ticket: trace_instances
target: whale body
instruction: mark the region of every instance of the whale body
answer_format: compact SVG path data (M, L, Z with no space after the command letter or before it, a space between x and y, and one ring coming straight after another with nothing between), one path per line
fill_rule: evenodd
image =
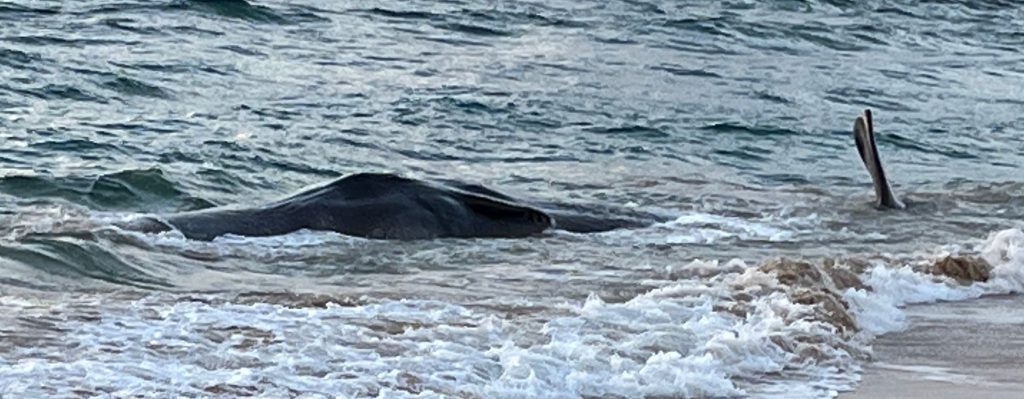
M124 229L152 233L176 230L191 240L209 240L228 234L247 236L269 236L285 234L304 229L335 232L346 235L366 238L407 240L441 238L515 238L536 235L552 228L581 233L601 232L621 228L641 227L657 221L653 216L635 212L611 216L570 207L545 211L482 186L449 181L443 182L424 181L390 174L361 173L342 177L326 184L308 189L282 200L255 207L220 207L154 217L144 216L118 225Z
M308 189L276 202L254 207L227 206L160 216L143 216L117 225L123 229L152 233L177 230L189 239L210 240L223 235L262 236L281 235L304 229L335 232L346 235L366 238L407 240L441 238L515 238L537 235L551 229L582 233L602 232L617 229L643 227L663 220L653 215L622 209L609 213L578 206L556 205L534 206L482 186L454 181L425 181L384 173L360 173L342 177L326 184ZM867 109L854 120L853 136L857 150L872 179L878 207L902 210L907 206L897 198L887 178L878 154L871 111Z

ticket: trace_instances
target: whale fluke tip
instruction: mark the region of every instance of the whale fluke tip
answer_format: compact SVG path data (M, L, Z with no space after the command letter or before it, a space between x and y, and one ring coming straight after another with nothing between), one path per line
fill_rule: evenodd
M855 120L853 131L854 140L859 154L872 179L876 195L876 204L881 207L896 209L904 209L905 205L895 195L887 179L879 157L874 133L871 109L865 109Z

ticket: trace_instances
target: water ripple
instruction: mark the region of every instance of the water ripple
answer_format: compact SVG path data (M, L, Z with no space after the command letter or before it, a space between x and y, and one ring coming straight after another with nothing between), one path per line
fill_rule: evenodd
M491 312L471 319L495 327L478 337L492 349L470 352L482 369L464 370L470 390L482 397L503 396L480 388L479 376L538 391L536 397L559 390L566 369L620 367L615 375L640 375L644 361L667 373L697 364L687 351L709 342L678 336L679 314L653 325L663 337L632 330L603 330L585 353L547 345L591 324L587 311L612 320L636 306L670 313L683 307L717 320L744 321L708 304L743 297L713 279L747 273L732 266L680 286L689 291L667 300L643 294L678 283L664 278L688 273L694 258L741 260L753 265L774 256L870 257L886 252L900 259L951 246L959 248L1024 221L1019 165L1024 164L1022 96L1024 8L1012 1L872 2L829 0L708 3L695 1L443 2L385 0L359 4L328 1L87 0L72 2L0 2L0 247L0 294L16 289L44 293L139 290L134 299L101 292L97 313L120 307L141 314L124 322L140 323L156 308L182 317L202 311L214 320L239 321L256 303L223 308L240 293L273 291L359 298L358 306L394 299ZM597 236L554 233L524 240L460 240L386 244L312 232L259 240L231 236L214 243L194 243L174 234L142 235L120 231L109 223L139 213L163 213L227 204L258 204L345 174L367 170L479 184L534 203L657 214L673 222ZM411 362L424 332L437 333L430 345L454 346L444 327L405 323L365 326L385 343L354 340L346 350L380 350L392 366L373 365L373 393L343 378L370 378L364 369L332 381L360 393L387 396L390 389L423 387L454 394L442 374L388 375ZM843 384L744 368L721 358L691 376L716 375L722 395L754 396L765 391L816 394ZM874 110L878 144L896 191L914 206L905 213L874 210L870 178L861 165L850 134L854 116L868 106ZM33 361L44 371L69 372L46 346L3 344L41 334L40 345L67 341L68 328L48 313L35 324L22 320L0 323L0 375L16 369L6 360ZM189 326L210 337L203 358L228 357L231 333L242 342L280 346L303 362L331 357L300 353L331 348L246 328ZM198 361L189 390L197 395L292 394L260 382L229 384L231 369ZM152 383L155 375L121 363L92 394ZM133 309L132 302L154 291L214 292L206 308L181 305L183 296ZM621 396L686 396L677 389L698 381L689 378L645 392L614 386ZM124 353L182 359L166 340L138 335L157 346ZM303 318L274 307L280 325L303 325ZM82 362L100 359L92 349L113 347L83 343ZM395 355L389 340L403 339L408 356ZM580 392L602 397L598 382L588 381ZM126 369L145 382L134 386L119 377ZM854 360L846 358L823 367L852 367ZM207 373L223 373L224 381L207 384ZM636 357L613 361L612 349ZM16 392L48 394L46 386ZM38 308L6 307L12 315ZM71 392L78 380L53 392ZM412 309L414 321L430 313Z

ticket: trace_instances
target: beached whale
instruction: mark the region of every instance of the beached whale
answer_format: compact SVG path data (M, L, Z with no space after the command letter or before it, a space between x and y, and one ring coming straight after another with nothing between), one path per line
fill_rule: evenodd
M866 109L855 119L853 133L855 144L860 156L872 179L876 196L876 206L894 209L903 209L907 206L897 198L888 181L880 160L876 144L873 126L872 114L870 109Z
M152 233L177 230L189 239L210 240L223 235L262 236L280 235L304 229L335 232L346 235L376 239L487 238L512 238L536 235L550 229L588 233L647 226L664 220L650 214L626 209L605 210L561 204L536 205L523 202L482 186L452 181L426 181L407 178L391 174L360 173L342 177L326 184L310 188L282 200L254 207L227 206L160 216L145 216L116 224L123 229ZM873 181L877 206L902 210L906 205L896 197L887 179L879 157L875 139L871 111L867 109L855 119L853 132L856 148Z
M247 236L269 236L285 234L303 229L335 232L346 235L375 239L488 238L512 238L536 235L553 228L572 232L587 233L646 226L659 221L655 216L628 210L608 212L576 206L554 205L549 209L543 210L482 186L449 181L423 181L390 174L359 173L342 177L326 184L308 189L282 200L255 207L221 207L154 217L149 215L118 224L123 229L152 233L177 230L189 239L208 240L227 234Z

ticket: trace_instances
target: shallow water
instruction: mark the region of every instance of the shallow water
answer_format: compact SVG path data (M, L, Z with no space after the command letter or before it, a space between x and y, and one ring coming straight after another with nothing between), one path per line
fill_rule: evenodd
M890 396L909 398L956 398L963 397L1016 398L1021 390L1020 343L1019 325L1024 319L1021 295L987 296L976 300L915 306L907 308L908 329L900 332L883 336L873 342L874 355L872 363L865 367L862 382L856 391L839 395L843 399L872 398Z
M576 2L92 1L0 1L0 306L8 319L0 325L0 395L64 397L104 395L263 396L658 397L828 396L853 386L874 334L901 328L899 304L1020 291L1020 221L1024 219L1024 162L1023 7L1010 2L673 2ZM529 200L635 208L670 220L644 229L583 235L554 232L530 239L381 242L310 232L257 240L231 236L200 244L172 234L146 235L122 232L109 224L133 215L267 201L344 174L368 171L474 182ZM801 289L757 268L777 258L846 258L868 287L814 286L841 296L858 328L855 334L814 316L817 304L799 303ZM852 118L866 106L874 110L881 157L910 210L898 212L875 210L869 180L851 144ZM984 252L996 268L988 285L954 286L915 271L939 255Z

